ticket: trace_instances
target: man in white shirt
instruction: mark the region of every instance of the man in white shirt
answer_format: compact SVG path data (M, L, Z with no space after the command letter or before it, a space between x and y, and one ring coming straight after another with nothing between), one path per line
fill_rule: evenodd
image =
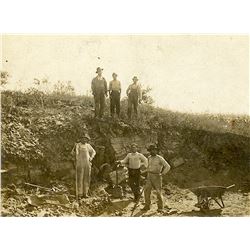
M154 145L150 145L148 149L149 153L150 151L150 155L148 158L148 167L146 171L147 173L147 179L144 190L145 204L143 210L146 211L150 209L151 200L150 199L152 189L155 189L157 194L158 202L158 212L162 212L162 211L164 207L163 203L163 199L161 191L162 187L162 175L165 175L170 169L171 168L167 161L161 156L157 154L157 147Z
M120 102L121 88L121 84L119 80L117 80L117 74L115 73L112 74L113 79L114 80L110 81L109 86L110 104L110 108L111 116L114 117L114 116L115 111L119 119L120 113Z
M126 164L128 169L129 181L129 185L134 195L134 201L137 202L140 197L140 177L141 173L140 169L143 164L147 169L148 163L148 161L146 157L142 154L138 152L137 151L137 146L134 142L131 146L131 153L127 154L127 155L124 159L119 162L122 164Z

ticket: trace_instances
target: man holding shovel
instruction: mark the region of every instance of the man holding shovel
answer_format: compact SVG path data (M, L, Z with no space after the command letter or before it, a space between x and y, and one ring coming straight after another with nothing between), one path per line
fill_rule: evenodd
M150 198L152 189L155 189L156 191L157 196L158 200L158 212L162 212L162 211L164 207L163 203L163 199L161 191L162 187L162 175L165 175L170 169L171 168L167 161L161 156L157 154L158 150L156 146L154 145L150 145L148 149L149 153L150 151L150 155L148 158L148 167L146 171L144 172L147 172L147 178L146 183L144 189L145 205L143 209L141 210L145 211L150 210L151 201Z

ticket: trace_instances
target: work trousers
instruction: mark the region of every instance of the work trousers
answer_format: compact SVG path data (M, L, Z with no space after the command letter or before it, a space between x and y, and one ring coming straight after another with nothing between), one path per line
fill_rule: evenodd
M91 177L91 164L87 159L80 156L80 158L81 159L77 160L76 168L76 172L78 195L80 196L84 195L84 196L88 195L90 185Z
M133 93L132 91L128 97L128 118L131 119L132 109L134 110L134 113L137 118L138 111L137 113L138 105L138 95L137 93Z
M136 199L139 198L140 192L140 169L132 169L128 168L129 181L129 185L134 195L135 200Z
M97 117L102 118L103 116L105 105L105 94L103 93L96 93L94 94L95 110L95 117Z
M120 113L120 92L118 91L112 91L110 95L110 109L111 115L113 118L115 111L118 117L119 117Z
M151 199L150 198L152 189L155 189L156 191L158 202L157 200L158 208L159 209L163 209L163 199L161 191L162 187L162 176L158 174L156 174L148 173L148 175L144 190L145 204L146 207L150 207L151 203Z

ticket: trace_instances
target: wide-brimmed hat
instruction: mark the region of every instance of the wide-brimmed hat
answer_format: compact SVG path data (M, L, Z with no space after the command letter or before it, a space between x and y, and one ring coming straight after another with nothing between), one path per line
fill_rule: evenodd
M158 147L154 144L150 144L152 145L148 145L150 146L146 149L149 151L154 150L158 150Z
M135 76L131 79L134 80L139 80L137 76Z
M135 143L133 143L132 142L131 147L137 147L139 146Z
M96 72L97 74L99 70L103 71L103 68L97 67Z
M115 72L111 74L113 75L111 76L118 76Z

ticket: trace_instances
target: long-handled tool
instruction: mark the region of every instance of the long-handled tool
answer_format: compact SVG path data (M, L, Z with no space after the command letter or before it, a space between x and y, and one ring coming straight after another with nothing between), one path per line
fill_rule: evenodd
M140 201L140 199L144 191L146 183L146 179L143 181L145 182L142 189L141 188L141 192L140 192L137 200L136 201L134 206L131 211L131 215L130 216L132 217Z
M116 183L112 191L112 196L115 198L121 198L119 199L123 198L123 190L121 186L119 185L118 180L118 167L121 165L117 165L115 170L116 174Z
M75 163L75 188L76 198L77 202L79 197L78 196L78 180L77 176L78 178L77 172L77 168Z
M74 163L75 167L75 186L76 200L77 202L79 200L78 187L78 180L77 165L77 155L76 144L75 147L75 165Z

